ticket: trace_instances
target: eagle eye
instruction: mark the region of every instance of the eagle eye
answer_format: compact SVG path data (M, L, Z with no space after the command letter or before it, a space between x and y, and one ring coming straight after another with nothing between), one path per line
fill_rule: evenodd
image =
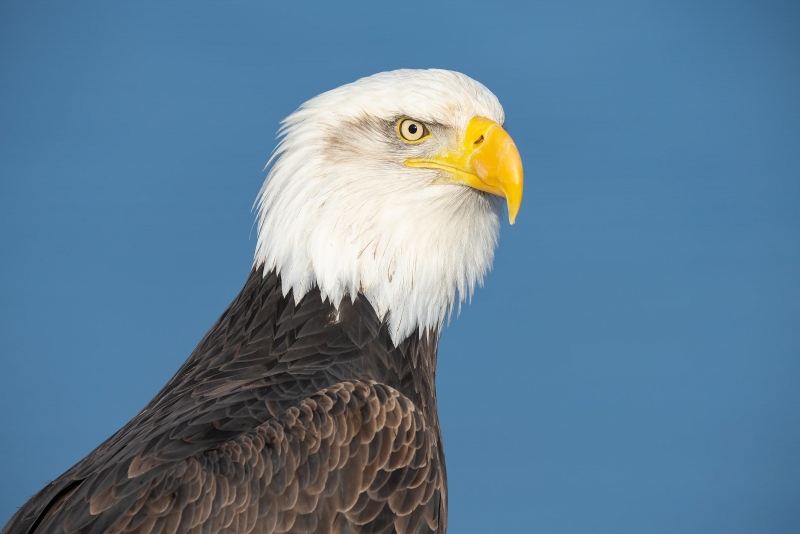
M424 124L418 121L411 119L401 119L398 124L398 133L401 138L402 139L407 142L412 143L418 142L430 135L430 132Z

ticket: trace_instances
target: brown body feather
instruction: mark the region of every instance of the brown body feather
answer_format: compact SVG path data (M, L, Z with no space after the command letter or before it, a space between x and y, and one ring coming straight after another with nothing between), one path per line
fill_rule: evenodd
M345 299L337 310L312 290L296 306L292 295L282 296L279 276L254 268L244 288L169 383L132 421L24 505L2 530L2 534L131 532L156 533L200 532L305 533L425 533L446 531L446 477L434 386L437 339L415 332L397 347L365 298Z

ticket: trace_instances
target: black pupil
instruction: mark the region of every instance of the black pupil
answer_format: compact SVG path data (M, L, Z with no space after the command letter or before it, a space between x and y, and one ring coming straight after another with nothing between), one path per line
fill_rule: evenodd
M413 135L414 134L416 134L418 129L417 125L412 123L408 128L409 133Z

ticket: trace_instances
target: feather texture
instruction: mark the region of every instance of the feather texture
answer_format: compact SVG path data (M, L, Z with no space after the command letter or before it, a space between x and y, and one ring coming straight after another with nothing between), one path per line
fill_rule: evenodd
M446 480L434 389L436 338L415 336L395 348L385 325L362 296L341 303L337 310L314 289L296 304L293 295L283 296L278 275L253 270L244 289L165 388L127 425L23 506L1 532L7 534L64 532L153 533L197 532L308 533L443 532L446 526Z

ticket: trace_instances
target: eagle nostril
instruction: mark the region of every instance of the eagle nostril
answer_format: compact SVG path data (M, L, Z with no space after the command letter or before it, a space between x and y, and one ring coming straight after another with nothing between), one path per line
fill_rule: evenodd
M482 134L474 143L474 145L478 145L482 143L484 141L484 137Z

